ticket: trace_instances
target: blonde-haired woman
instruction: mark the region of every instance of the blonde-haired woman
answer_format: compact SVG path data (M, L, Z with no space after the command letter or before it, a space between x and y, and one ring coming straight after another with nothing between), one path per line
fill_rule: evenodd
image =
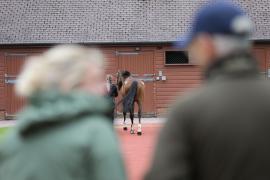
M16 86L16 90L17 94L28 99L28 104L19 116L19 122L15 129L0 147L0 179L7 180L72 180L76 179L83 180L93 179L98 180L120 180L125 179L125 175L122 161L119 151L116 137L111 124L106 115L111 111L108 102L102 97L105 92L104 72L103 67L104 59L101 52L95 49L89 49L76 45L61 45L53 48L39 56L33 57L29 59L19 77Z

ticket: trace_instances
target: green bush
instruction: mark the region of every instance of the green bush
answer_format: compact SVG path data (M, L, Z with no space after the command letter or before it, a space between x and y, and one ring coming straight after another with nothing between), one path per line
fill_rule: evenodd
M0 140L3 138L10 128L11 127L2 127L4 128L0 128Z

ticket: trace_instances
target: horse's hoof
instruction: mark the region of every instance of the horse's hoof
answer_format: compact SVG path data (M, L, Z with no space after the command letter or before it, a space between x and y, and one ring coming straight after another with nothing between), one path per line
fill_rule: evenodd
M130 134L135 134L135 131L134 130L130 130Z
M127 127L123 127L123 130L126 131L129 129Z
M137 132L137 135L140 136L142 135L142 132Z

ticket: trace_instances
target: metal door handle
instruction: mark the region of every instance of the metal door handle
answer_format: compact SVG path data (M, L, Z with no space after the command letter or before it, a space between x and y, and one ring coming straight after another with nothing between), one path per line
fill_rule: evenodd
M121 52L117 51L115 52L116 56L125 55L139 55L139 52L123 52L125 51Z
M15 84L17 80L16 81L17 76L13 75L4 74L5 79L5 83L8 84ZM13 79L14 78L16 79Z
M7 78L16 78L17 76L16 75L12 75L4 74L4 77Z
M5 83L8 84L14 84L18 81L15 79L5 79Z
M155 76L155 74L145 74L142 76L150 77L151 76Z

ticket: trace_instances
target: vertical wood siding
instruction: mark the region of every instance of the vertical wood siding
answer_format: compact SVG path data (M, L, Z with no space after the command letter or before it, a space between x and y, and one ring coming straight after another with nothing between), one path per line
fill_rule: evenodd
M4 52L1 52L0 50L0 111L4 111L5 109L5 98L4 95L5 97L4 93L5 91L4 84L5 86L4 81L4 76L5 72L4 67L5 69L4 64Z
M158 115L162 115L167 112L167 108L172 104L174 103L177 98L194 88L199 86L201 82L201 70L199 66L191 65L184 65L166 66L165 63L164 55L165 51L173 50L169 47L163 47L162 49L156 50L155 57L155 70L158 75L158 71L162 71L164 76L168 77L166 81L157 81L156 84L156 103L157 111Z
M154 97L153 98L154 109L158 115L162 115L167 112L167 108L175 101L177 96L181 96L192 89L200 86L202 80L201 71L201 67L194 65L166 66L164 62L164 54L166 50L174 50L171 47L162 45L158 46L142 46L140 47L142 51L149 51L153 52L154 56L153 72L157 75L159 71L162 71L164 76L168 77L166 81L155 81L152 88ZM8 104L12 99L6 97L4 79L4 75L7 70L5 66L5 53L26 53L30 55L35 54L42 52L49 47L22 47L4 48L0 48L0 113L7 110ZM134 47L126 46L127 47L109 46L103 46L101 48L107 60L105 64L105 69L107 74L115 74L120 67L118 63L118 58L116 55L116 51L129 50L127 51L134 50ZM261 68L261 71L265 73L265 77L267 78L267 72L270 67L270 45L260 44L256 44L254 47L254 54L258 61Z

